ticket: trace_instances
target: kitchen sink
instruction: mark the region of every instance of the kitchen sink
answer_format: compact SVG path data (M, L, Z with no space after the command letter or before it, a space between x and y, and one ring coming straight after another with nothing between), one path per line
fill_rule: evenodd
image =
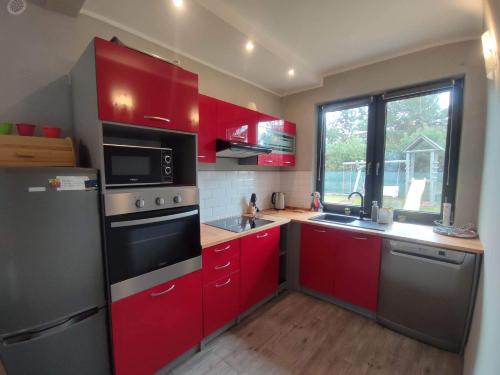
M372 221L368 219L360 219L355 217L335 214L326 213L308 219L312 221L326 222L345 225L349 226L369 229L381 231L385 231L389 227L385 224L380 224Z

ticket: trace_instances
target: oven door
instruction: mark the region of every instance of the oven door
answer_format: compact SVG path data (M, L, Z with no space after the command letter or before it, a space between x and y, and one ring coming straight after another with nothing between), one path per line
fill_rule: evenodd
M107 186L147 185L167 183L172 183L172 176L173 174L171 162L172 155L170 149L106 144L104 148L105 176Z
M109 276L109 282L113 284L197 257L201 256L199 209L197 205L184 207L112 216L106 218L106 235Z

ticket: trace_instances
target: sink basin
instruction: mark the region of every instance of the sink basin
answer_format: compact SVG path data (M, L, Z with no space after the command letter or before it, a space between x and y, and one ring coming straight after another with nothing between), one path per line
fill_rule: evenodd
M359 220L358 219L354 217L341 215L326 213L327 214L322 214L314 217L309 220L318 221L324 221L338 223L345 223L343 224L351 223L357 220Z
M311 218L308 220L314 221L327 222L347 225L348 226L363 228L381 231L385 231L388 226L384 224L379 224L370 220L364 219L362 220L355 217L335 214L325 213Z

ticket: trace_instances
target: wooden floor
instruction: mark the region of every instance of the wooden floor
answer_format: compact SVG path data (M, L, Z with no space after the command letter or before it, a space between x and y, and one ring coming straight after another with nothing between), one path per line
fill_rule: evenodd
M198 353L172 372L177 375L184 374L226 375L235 374L366 374L374 375L389 374L405 375L412 374L423 374L454 375L462 373L462 358L458 355L437 349L406 337L387 329L368 319L336 306L302 294L287 292L265 306L236 326L207 345L203 351Z

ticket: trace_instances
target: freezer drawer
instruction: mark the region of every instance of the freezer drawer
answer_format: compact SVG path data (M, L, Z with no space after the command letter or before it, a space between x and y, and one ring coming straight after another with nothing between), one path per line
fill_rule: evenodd
M470 317L480 259L477 255L393 240L384 240L382 254L378 308L377 315L378 321L384 325L420 340L447 350L459 352L463 346Z
M32 332L7 338L0 342L0 356L8 375L24 375L29 374L46 375L84 375L91 374L96 375L111 374L106 326L106 314L104 309L99 309L73 318L47 330L36 332Z

